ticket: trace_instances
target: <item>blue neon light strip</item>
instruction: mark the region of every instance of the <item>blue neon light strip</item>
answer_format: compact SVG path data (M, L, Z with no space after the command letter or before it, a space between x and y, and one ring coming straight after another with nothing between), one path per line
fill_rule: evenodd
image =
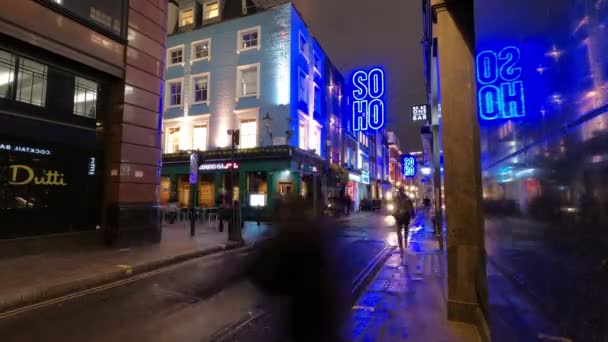
M353 90L352 95L354 100L352 106L352 131L357 131L378 130L383 128L385 123L386 107L384 98L385 90L385 75L383 70L379 68L373 68L368 72L361 70L355 72L352 77Z
M525 104L525 88L522 79L522 68L518 66L521 58L521 54L519 48L512 46L507 46L497 53L490 50L481 51L477 56L476 61L478 89L478 105L479 115L482 120L508 119L521 117L525 117L526 113Z

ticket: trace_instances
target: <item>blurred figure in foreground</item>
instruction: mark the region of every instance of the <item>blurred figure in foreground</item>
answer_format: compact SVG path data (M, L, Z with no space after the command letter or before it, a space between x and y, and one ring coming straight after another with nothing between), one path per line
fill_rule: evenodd
M280 333L287 336L276 336L276 341L338 342L343 340L341 336L341 327L350 309L350 288L343 281L345 277L341 276L339 264L331 255L335 246L335 235L330 226L312 217L312 211L307 211L300 200L289 199L282 205L278 215L278 235L260 247L250 266L249 275L253 283L280 302L281 324L284 330Z
M403 263L405 259L404 250L404 240L403 227L405 230L405 237L407 238L409 229L409 225L412 218L414 218L414 212L413 205L409 198L405 194L401 189L397 195L395 199L395 205L394 216L396 223L398 241L402 262Z

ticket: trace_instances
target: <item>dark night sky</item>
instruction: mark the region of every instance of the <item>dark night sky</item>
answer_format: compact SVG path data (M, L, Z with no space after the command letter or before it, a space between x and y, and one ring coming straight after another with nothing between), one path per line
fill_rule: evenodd
M387 76L387 129L395 131L399 138L404 152L422 150L419 132L419 124L411 121L410 106L426 102L424 84L422 48L419 43L422 38L421 0L293 0L311 30L335 65L341 69L345 77L349 77L353 69L379 65L384 68Z

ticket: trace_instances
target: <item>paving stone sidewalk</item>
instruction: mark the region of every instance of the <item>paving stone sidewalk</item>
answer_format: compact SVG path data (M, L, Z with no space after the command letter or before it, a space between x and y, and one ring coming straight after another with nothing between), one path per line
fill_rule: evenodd
M475 327L467 324L450 322L446 319L446 276L445 255L438 249L438 244L433 238L432 233L423 230L410 237L407 260L407 267L402 266L401 259L398 250L392 255L359 298L353 307L350 324L349 340L356 342L362 341L389 342L405 341L436 342L452 342L457 341L470 342L481 341Z
M188 225L181 223L164 226L162 241L158 244L151 244L129 248L109 248L102 245L67 251L54 251L19 257L0 259L0 313L24 306L131 277L149 271L190 259L244 246L241 244L227 244L227 231L218 232L217 226L207 224L197 228L196 237L190 237ZM265 224L259 226L254 222L246 222L243 230L244 244L251 244L267 236L270 227Z

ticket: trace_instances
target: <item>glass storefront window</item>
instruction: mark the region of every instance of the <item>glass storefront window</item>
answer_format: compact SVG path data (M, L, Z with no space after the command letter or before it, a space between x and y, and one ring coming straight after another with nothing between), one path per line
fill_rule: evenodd
M47 79L47 66L43 64L24 58L20 58L19 65L17 91L17 101L39 106L44 106L46 101Z
M96 118L96 106L98 86L96 82L77 76L75 79L74 104L74 114L92 118Z
M0 97L5 98L10 98L12 93L12 89L15 75L16 56L8 52L0 50Z

